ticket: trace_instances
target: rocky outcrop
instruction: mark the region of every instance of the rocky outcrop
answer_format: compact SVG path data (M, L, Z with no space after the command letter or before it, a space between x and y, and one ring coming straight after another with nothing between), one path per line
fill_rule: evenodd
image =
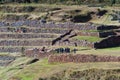
M94 43L94 48L103 48L116 47L120 46L120 36L119 35L117 36L110 36L104 39L99 42Z
M69 38L71 38L77 35L74 31L73 33L73 30L71 30L66 33L57 38L52 41L52 45L54 45L58 42L67 42L65 41L69 42Z

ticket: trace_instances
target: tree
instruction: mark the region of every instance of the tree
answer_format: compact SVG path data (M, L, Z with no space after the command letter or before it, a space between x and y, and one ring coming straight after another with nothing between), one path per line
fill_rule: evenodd
M38 3L39 0L34 0L35 3Z
M80 5L81 4L81 0L75 0L78 2L76 3Z
M101 4L102 0L97 0L99 4L100 2Z
M21 49L21 55L24 56L25 56L25 48L23 46Z
M111 0L111 6L114 6L112 5L116 3L116 0Z

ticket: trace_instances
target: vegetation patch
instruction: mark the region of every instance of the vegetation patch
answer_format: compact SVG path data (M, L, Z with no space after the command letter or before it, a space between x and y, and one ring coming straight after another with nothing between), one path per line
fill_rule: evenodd
M83 40L88 40L86 41L95 42L100 41L104 38L95 37L89 36L77 36L72 39Z

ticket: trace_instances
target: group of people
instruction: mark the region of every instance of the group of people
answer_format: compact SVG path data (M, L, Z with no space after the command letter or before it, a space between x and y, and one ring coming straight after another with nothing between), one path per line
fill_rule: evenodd
M52 49L48 49L45 47L41 47L43 48L34 48L33 51L34 54L39 53L46 53L51 51L52 52L56 51L54 52L59 53L77 53L75 52L79 50L75 48L73 49L68 48L70 47L62 48Z
M77 53L75 52L79 50L75 48L71 50L71 49L67 47L68 48L59 48L55 49L55 52L60 53L73 53L71 52Z
M26 33L27 31L27 29L25 28L9 28L8 26L7 30L11 32L22 33Z

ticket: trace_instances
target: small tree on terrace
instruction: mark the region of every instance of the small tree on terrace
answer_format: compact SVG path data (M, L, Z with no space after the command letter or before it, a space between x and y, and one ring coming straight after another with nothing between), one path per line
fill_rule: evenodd
M21 49L21 55L24 56L25 56L25 48L23 46Z
M75 0L78 2L76 3L80 5L81 4L81 0Z
M99 3L100 3L104 0L97 0L98 2Z
M35 3L38 3L39 0L34 0Z
M116 3L116 0L111 0L111 6L114 6L112 5Z

